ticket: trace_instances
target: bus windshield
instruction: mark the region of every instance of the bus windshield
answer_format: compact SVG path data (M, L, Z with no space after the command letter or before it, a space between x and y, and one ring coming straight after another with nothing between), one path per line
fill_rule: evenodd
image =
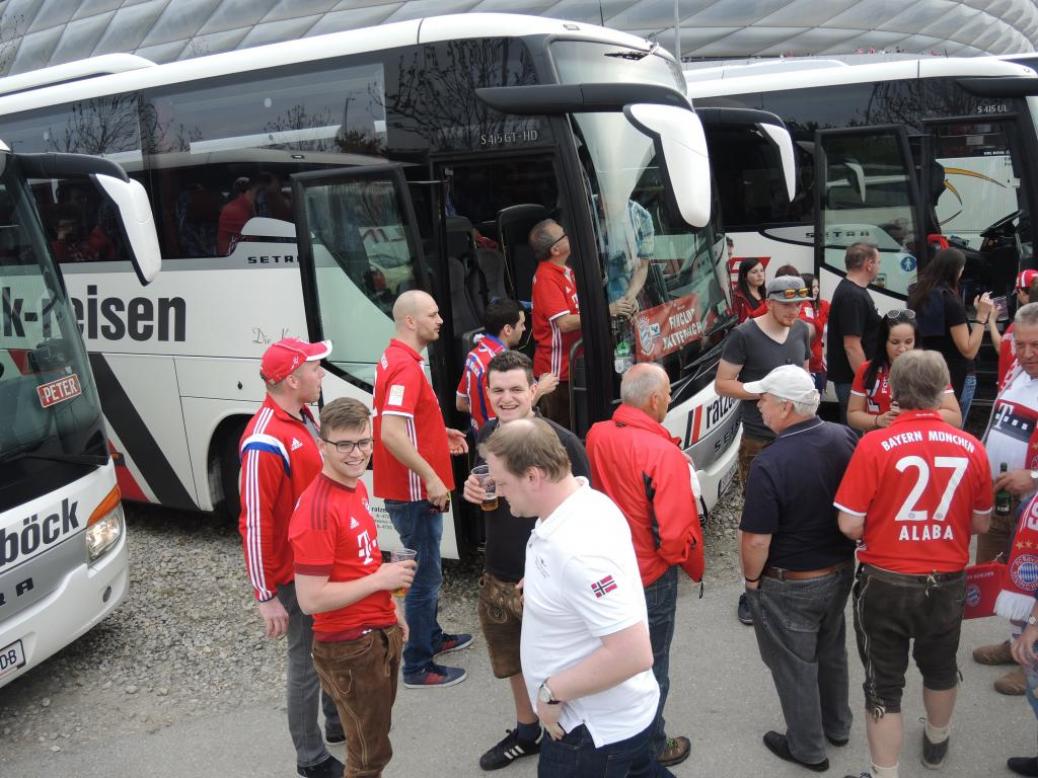
M719 244L711 226L698 231L688 226L670 206L653 141L638 131L619 113L574 114L572 121L581 162L585 190L593 218L605 293L610 304L626 296L637 301L639 312L629 323L614 321L613 331L617 353L616 370L621 373L631 362L656 361L663 363L673 379L681 376L714 339L705 337L728 319L728 301L715 269ZM658 83L684 89L680 71L665 58L610 46L580 42L556 42L551 49L563 82L643 82Z
M101 410L78 327L39 220L34 200L18 174L15 161L9 157L0 179L0 275L2 279L2 323L0 327L0 491L8 500L9 486L36 480L55 463L94 464L107 460L107 450L101 424Z

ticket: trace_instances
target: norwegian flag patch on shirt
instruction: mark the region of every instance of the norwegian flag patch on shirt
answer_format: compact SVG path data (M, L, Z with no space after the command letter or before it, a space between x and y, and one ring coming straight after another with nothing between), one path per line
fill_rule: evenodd
M618 588L618 587L613 577L609 575L590 585L597 599Z

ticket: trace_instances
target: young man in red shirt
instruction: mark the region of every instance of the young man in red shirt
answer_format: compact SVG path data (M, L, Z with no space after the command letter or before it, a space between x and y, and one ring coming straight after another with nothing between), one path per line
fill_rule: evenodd
M442 322L435 299L423 291L411 290L399 295L393 307L396 337L390 341L376 368L374 391L374 493L384 500L387 512L404 546L417 552L417 571L414 584L404 598L410 636L403 653L404 686L408 688L447 687L464 681L465 670L435 664L435 655L463 649L472 643L472 635L444 633L437 620L438 596L442 578L440 548L444 512L449 511L450 493L454 486L451 456L469 451L464 433L446 427L435 391L426 375L421 351L438 339Z
M654 658L653 671L660 688L660 698L650 734L650 751L660 765L673 766L686 760L690 753L690 740L687 736L666 737L663 713L669 689L669 652L674 633L678 580L677 571L680 566L694 581L701 581L704 569L702 534L692 484L691 463L662 424L670 405L670 382L666 372L656 364L645 363L632 366L623 376L620 390L622 403L609 420L594 424L589 431L586 440L593 487L606 493L620 509L629 525L646 601L650 637Z
M328 753L319 729L317 712L320 690L310 657L312 619L299 609L293 581L292 551L288 538L289 523L296 501L322 468L322 458L317 443L318 427L307 405L319 400L323 375L319 360L331 353L331 342L311 343L288 337L270 346L263 355L259 372L267 388L266 400L246 428L240 443L241 465L240 491L241 499L240 529L248 574L268 638L287 636L288 661L287 680L287 710L290 733L296 750L298 774L311 778L329 778L341 775L344 765ZM335 706L327 696L322 697L328 741L340 743L343 737Z
M534 359L534 374L541 376L550 371L558 378L558 387L541 401L541 409L548 418L565 427L570 427L569 387L569 355L571 347L581 338L580 308L574 274L567 264L570 254L569 239L561 226L551 218L540 222L532 228L529 237L529 244L539 263L534 275L532 289L532 329L536 347ZM631 316L635 309L631 301L624 297L609 304L610 316Z
M903 733L901 701L910 643L914 638L912 653L923 677L923 698L926 714L922 761L927 768L940 768L946 758L958 679L957 656L971 534L987 532L993 501L991 473L985 449L978 439L944 422L937 411L949 379L947 366L938 352L912 350L893 363L890 376L893 399L902 411L889 427L867 433L856 448L834 500L840 528L850 539L862 541L858 553L860 564L854 589L854 614L859 654L865 669L866 723L874 778L896 778Z
M293 547L296 589L302 610L314 614L313 661L325 691L334 699L346 731L348 778L379 777L393 755L389 737L402 645L408 633L399 602L389 592L410 586L414 579L415 561L383 564L376 525L369 511L366 488L360 480L366 470L373 446L369 411L359 400L341 397L325 405L321 413L321 447L325 458L321 472L301 496L291 520L289 535Z

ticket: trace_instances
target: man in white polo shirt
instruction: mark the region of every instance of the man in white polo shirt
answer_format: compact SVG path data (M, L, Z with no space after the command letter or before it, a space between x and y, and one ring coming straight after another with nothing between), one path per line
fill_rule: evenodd
M649 735L660 692L651 670L652 656L643 591L628 524L609 497L590 488L586 479L573 477L568 456L556 433L543 420L517 420L496 430L483 449L499 495L507 499L513 515L539 517L527 547L524 583L524 610L521 643L521 664L531 701L549 737L541 743L538 778L595 778L609 774L633 776L672 775L656 764L649 748Z

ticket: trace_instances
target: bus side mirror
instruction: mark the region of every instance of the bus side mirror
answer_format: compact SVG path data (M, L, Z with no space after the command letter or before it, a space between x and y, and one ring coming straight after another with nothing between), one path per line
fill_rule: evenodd
M624 106L624 113L630 123L645 135L653 139L666 189L673 197L673 206L684 221L694 228L705 228L710 221L711 199L711 172L705 132L698 116L692 110L670 105L639 103Z
M771 124L761 122L757 124L757 128L763 133L770 143L778 149L789 201L792 202L796 194L796 162L793 145L793 141L788 129Z
M90 177L98 189L115 208L121 230L125 239L126 248L140 282L145 285L154 280L161 268L161 254L150 204L146 191L138 181L131 179L127 181L101 173L91 173Z

